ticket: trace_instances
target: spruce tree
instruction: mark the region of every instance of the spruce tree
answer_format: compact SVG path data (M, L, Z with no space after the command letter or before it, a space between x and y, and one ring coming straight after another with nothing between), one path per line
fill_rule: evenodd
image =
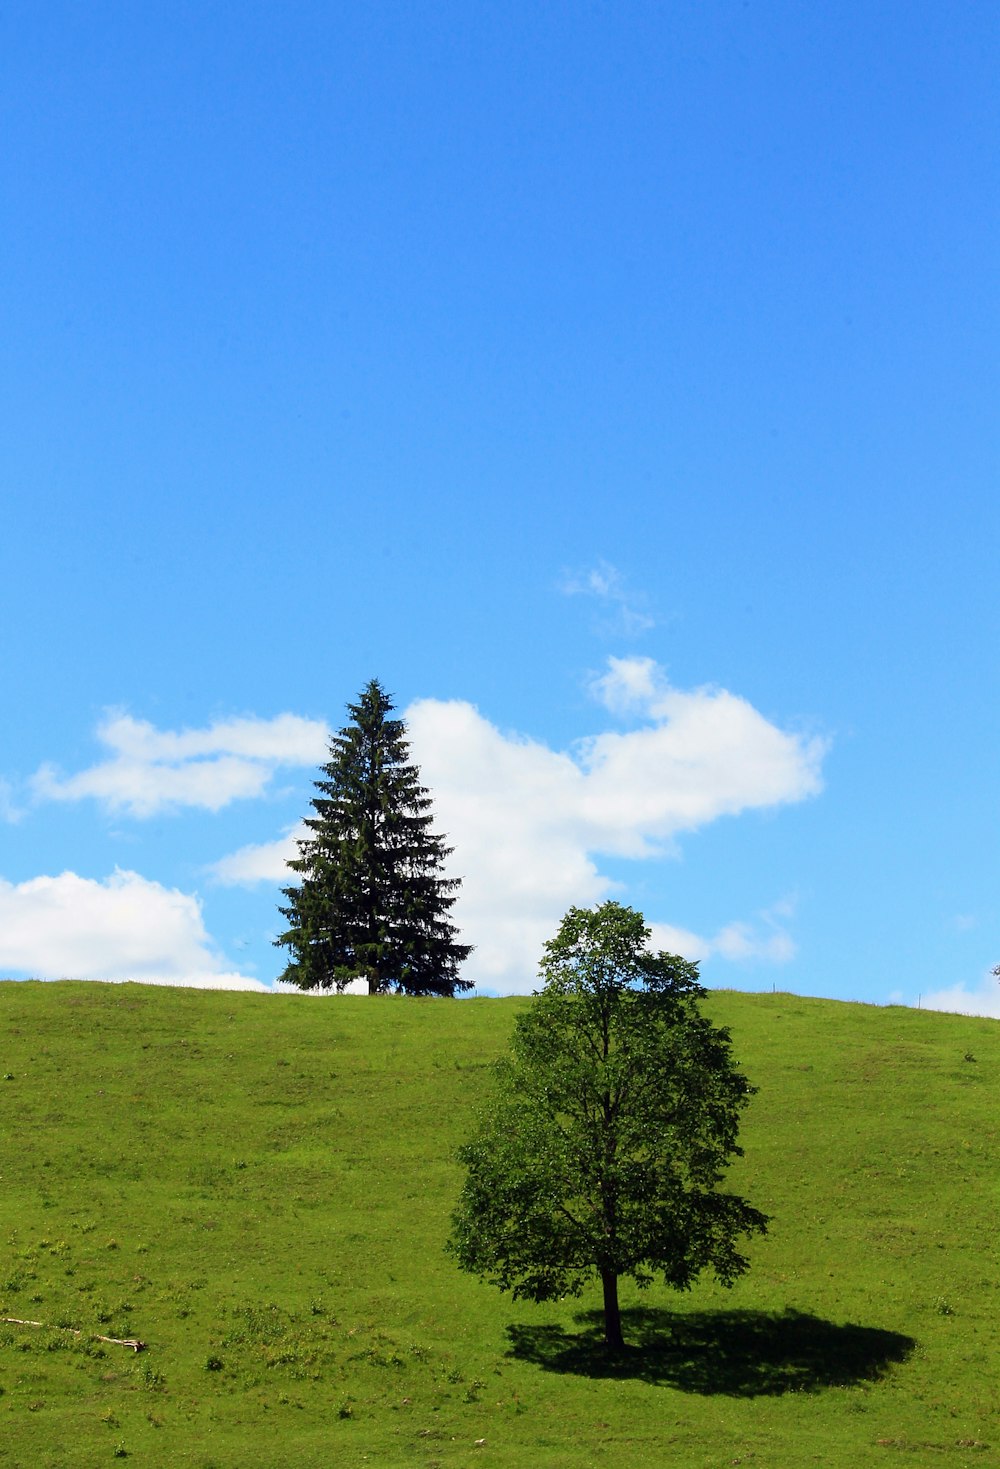
M299 842L299 856L288 865L303 876L300 884L283 889L289 905L279 908L289 925L275 944L291 949L293 957L280 979L304 989L342 989L353 980L364 979L371 994L394 990L412 994L451 996L472 986L457 973L472 948L456 942L457 929L448 919L461 880L441 875L451 849L432 831L431 800L415 765L409 762L404 722L387 717L395 707L377 680L371 680L349 710L353 720L333 738L312 805L316 814L305 821L309 834Z

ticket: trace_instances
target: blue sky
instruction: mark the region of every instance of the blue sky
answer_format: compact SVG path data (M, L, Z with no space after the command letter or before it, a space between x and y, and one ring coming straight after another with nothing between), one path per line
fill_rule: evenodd
M986 4L602 4L43 4L0 14L0 413L0 599L6 715L0 783L0 974L271 984L284 960L273 946L281 874L330 729L373 675L394 693L465 883L461 916L476 984L497 992L531 988L539 945L569 905L613 895L642 909L661 940L700 958L709 984L1000 1012L997 807L998 279L1000 252L1000 17Z

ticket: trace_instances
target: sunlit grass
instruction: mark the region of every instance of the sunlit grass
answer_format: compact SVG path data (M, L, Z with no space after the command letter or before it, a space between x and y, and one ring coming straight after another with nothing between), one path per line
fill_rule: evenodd
M46 1322L46 1329L0 1325L0 1463L25 1466L92 1466L115 1458L149 1466L492 1465L797 1465L991 1462L999 1445L993 1348L998 1322L996 1104L1000 1029L991 1021L789 998L714 993L707 1003L714 1018L732 1027L737 1055L760 1090L748 1114L733 1185L774 1218L769 1238L753 1244L754 1269L731 1293L705 1282L685 1298L657 1289L623 1292L630 1351L610 1364L594 1341L595 1296L553 1307L517 1305L459 1272L442 1249L460 1176L453 1158L521 1001L274 997L111 985L0 984L0 1314ZM95 1341L92 1334L143 1338L144 1353Z

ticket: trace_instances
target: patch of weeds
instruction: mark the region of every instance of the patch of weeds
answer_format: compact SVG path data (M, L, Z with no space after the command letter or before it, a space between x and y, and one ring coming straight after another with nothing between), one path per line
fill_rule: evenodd
M269 1350L266 1355L266 1362L268 1367L283 1366L289 1366L299 1363L300 1357L298 1350L292 1347L283 1347L276 1349Z
M236 1323L224 1338L223 1345L247 1343L273 1344L284 1339L288 1333L289 1317L274 1302L264 1305L248 1304L234 1308L232 1314Z
M353 1418L353 1412L352 1399L347 1398L340 1404L337 1414L338 1418L344 1420Z
M223 1370L224 1364L223 1360L216 1355L209 1355L206 1360L205 1365L206 1370L214 1372Z
M404 1365L403 1358L396 1352L385 1353L372 1345L363 1355L370 1365L378 1367L389 1367L398 1368Z
M134 1366L131 1373L147 1390L156 1392L165 1390L166 1382L164 1375L146 1362Z
M954 1309L947 1299L940 1295L935 1302L935 1309L937 1313L943 1316L952 1316L954 1313Z
M485 1384L481 1379L474 1379L467 1387L463 1397L464 1403L477 1403L479 1400L479 1395Z
M113 1450L113 1457L117 1459L122 1459L129 1456L129 1452L123 1440L120 1440Z

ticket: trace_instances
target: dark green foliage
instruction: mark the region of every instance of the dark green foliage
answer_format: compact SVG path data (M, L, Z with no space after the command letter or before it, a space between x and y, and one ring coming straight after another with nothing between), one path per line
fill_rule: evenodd
M477 1137L459 1152L468 1171L449 1243L461 1266L526 1299L542 1301L578 1294L596 1271L604 1287L606 1340L614 1347L622 1346L617 1281L624 1274L646 1286L656 1271L674 1288L685 1289L707 1267L727 1286L749 1267L736 1245L742 1236L766 1231L767 1218L736 1195L718 1191L728 1161L741 1152L737 1142L739 1112L754 1089L732 1062L729 1033L700 1014L697 965L645 948L649 933L640 914L611 901L593 910L571 909L541 960L544 987L515 1025L511 1058L497 1064L496 1093Z
M457 929L447 918L461 880L441 876L450 849L431 830L430 799L409 756L403 721L388 717L394 706L377 681L372 680L349 710L354 720L331 741L330 756L312 803L316 815L306 820L310 835L299 843L299 855L289 866L303 876L300 886L283 889L289 905L280 909L290 925L276 942L295 955L280 978L303 989L342 989L353 980L366 980L370 994L394 990L412 994L451 996L472 986L457 971L472 949L456 942Z

